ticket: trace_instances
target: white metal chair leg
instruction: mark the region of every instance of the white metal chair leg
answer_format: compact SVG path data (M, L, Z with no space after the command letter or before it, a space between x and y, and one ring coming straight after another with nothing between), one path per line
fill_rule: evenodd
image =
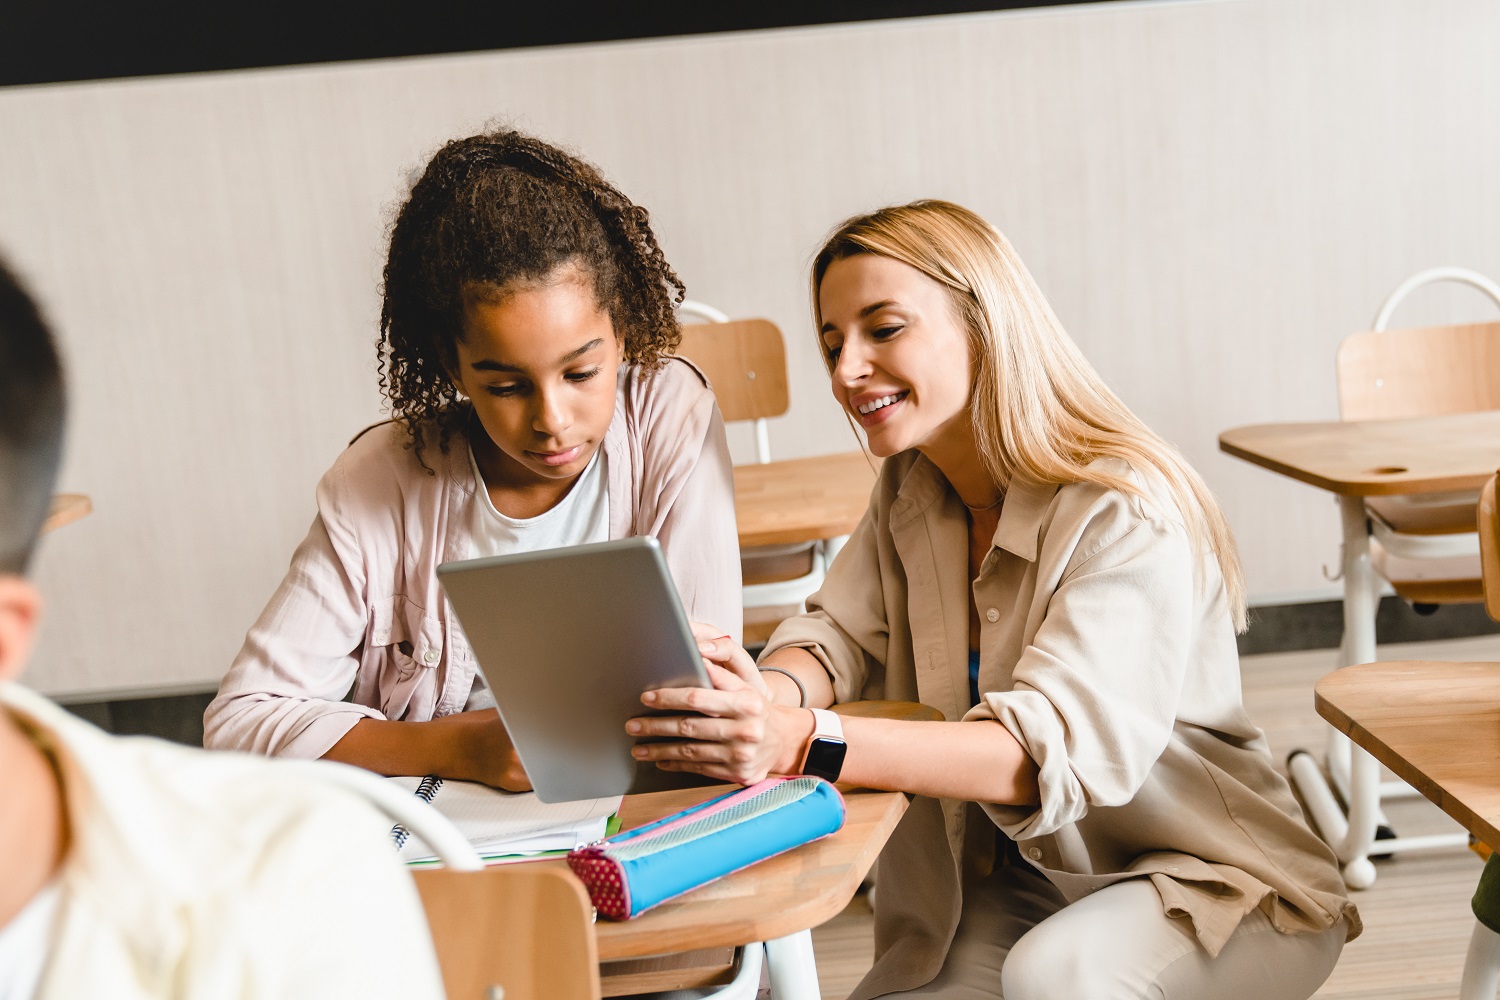
M772 1000L821 1000L820 991L810 929L781 938L765 942Z
M1497 987L1500 983L1500 936L1476 919L1466 957L1458 1000L1495 1000Z
M1328 780L1309 753L1294 754L1288 763L1291 779L1304 800L1320 835L1332 848L1342 864L1346 884L1352 889L1368 888L1375 880L1375 868L1369 859L1379 824L1384 821L1379 805L1383 789L1378 762L1335 730L1329 740L1328 768L1333 780L1342 785L1348 809L1347 818L1336 801ZM1369 535L1363 501L1358 497L1339 497L1343 525L1344 635L1340 656L1340 667L1372 662L1376 659L1375 614L1379 597L1379 582L1369 562ZM1460 846L1467 841L1463 833L1380 840L1378 851L1383 854L1421 849Z

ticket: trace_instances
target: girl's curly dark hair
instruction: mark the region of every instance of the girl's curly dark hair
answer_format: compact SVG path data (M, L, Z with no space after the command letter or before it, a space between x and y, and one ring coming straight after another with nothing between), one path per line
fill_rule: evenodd
M511 129L450 141L434 155L395 218L385 267L378 361L380 387L420 459L427 433L434 433L441 452L470 416L448 374L455 368L466 296L518 282L540 282L562 265L576 264L590 277L597 305L609 312L626 361L652 369L677 348L682 333L674 312L686 289L666 260L648 223L648 213L607 182L595 167L538 139Z

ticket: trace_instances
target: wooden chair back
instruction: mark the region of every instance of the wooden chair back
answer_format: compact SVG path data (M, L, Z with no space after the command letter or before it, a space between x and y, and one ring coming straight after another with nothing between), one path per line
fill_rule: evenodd
M790 407L785 349L781 333L775 324L762 318L717 323L685 325L678 354L692 361L709 378L726 422L764 419L784 415Z
M569 872L548 865L496 866L475 872L436 870L414 872L414 880L425 908L448 1000L574 1000L600 1000L599 966L591 903L581 883Z
M1500 409L1500 322L1477 324L1361 332L1347 337L1337 350L1336 367L1341 418L1345 420L1391 419L1464 413Z
M1492 619L1500 622L1500 510L1497 506L1497 475L1487 480L1481 492L1477 518L1480 543L1485 610Z

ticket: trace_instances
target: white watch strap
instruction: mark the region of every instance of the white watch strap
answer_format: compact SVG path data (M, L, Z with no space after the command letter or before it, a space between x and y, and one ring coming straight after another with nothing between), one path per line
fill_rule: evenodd
M843 740L843 731L840 717L831 710L811 708L814 718L814 728L811 738L824 737L829 737Z

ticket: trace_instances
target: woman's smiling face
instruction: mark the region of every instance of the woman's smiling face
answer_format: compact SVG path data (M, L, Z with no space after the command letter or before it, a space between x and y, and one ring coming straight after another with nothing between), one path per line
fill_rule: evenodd
M822 344L831 361L833 395L865 432L871 453L884 458L915 447L930 453L973 447L969 411L971 372L968 337L946 288L905 263L873 253L862 253L835 261L827 268L818 290Z
M608 312L596 303L590 278L577 267L564 266L540 283L502 290L497 296L475 296L465 308L463 336L456 345L457 369L452 375L460 390L472 401L474 412L495 450L480 463L496 470L504 485L524 488L548 482L570 482L584 470L603 441L614 412L621 347Z

